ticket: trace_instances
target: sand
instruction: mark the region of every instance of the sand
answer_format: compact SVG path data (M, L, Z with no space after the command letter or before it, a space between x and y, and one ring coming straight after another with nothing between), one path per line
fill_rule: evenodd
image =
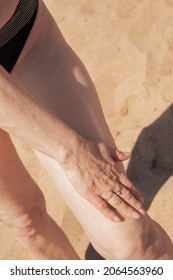
M173 108L172 104L173 96L173 0L94 0L90 1L84 0L44 0L47 6L53 15L66 39L82 60L89 72L96 87L108 125L119 148L123 150L132 152L132 157L125 165L129 176L145 195L145 204L151 217L161 224L173 241L173 229L172 225L173 201ZM89 242L83 230L56 190L54 184L37 161L30 149L18 140L14 139L21 158L28 169L45 194L48 210L51 215L64 230L80 257L84 259ZM18 244L9 231L4 225L0 224L1 237L0 242L0 259L30 259L28 253Z

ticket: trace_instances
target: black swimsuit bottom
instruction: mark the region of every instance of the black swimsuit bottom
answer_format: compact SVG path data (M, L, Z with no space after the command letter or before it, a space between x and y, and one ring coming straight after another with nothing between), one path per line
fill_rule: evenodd
M4 67L7 70L5 71L11 72L17 61L28 37L33 25L37 14L38 4L37 5L36 9L34 12L32 16L28 22L9 40L4 45L0 47L0 65Z

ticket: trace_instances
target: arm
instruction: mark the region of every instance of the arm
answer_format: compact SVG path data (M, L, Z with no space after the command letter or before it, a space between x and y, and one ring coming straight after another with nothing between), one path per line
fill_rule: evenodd
M139 213L133 209L141 209L140 194L130 181L122 174L118 172L115 162L111 157L108 148L102 143L97 143L91 142L83 138L59 119L40 106L26 94L26 92L13 82L9 74L1 68L0 73L0 127L7 132L17 136L34 148L48 155L56 160L61 165L69 179L72 183L75 189L86 199L102 212L104 215L112 220L117 220L119 215L112 207L117 209L131 218L139 218ZM126 159L129 158L121 154L115 151L115 158ZM115 195L118 190L121 183L122 187L122 197Z
M65 163L70 156L70 154L75 154L75 153L80 143L80 136L67 126L58 119L41 107L33 100L17 85L13 81L8 73L0 67L0 127L4 130L9 133L17 136L26 142L31 146L48 155L55 159L60 163Z

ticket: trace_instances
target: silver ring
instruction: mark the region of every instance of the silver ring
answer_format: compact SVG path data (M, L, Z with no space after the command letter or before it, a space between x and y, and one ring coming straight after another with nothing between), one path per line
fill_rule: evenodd
M123 185L121 184L119 184L119 190L116 192L114 193L118 196L122 195L122 191Z

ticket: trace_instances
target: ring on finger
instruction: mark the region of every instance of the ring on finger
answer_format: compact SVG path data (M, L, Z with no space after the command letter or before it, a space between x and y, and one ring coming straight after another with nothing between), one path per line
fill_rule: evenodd
M121 196L122 195L122 191L123 185L121 184L119 184L119 189L114 193L118 196Z

